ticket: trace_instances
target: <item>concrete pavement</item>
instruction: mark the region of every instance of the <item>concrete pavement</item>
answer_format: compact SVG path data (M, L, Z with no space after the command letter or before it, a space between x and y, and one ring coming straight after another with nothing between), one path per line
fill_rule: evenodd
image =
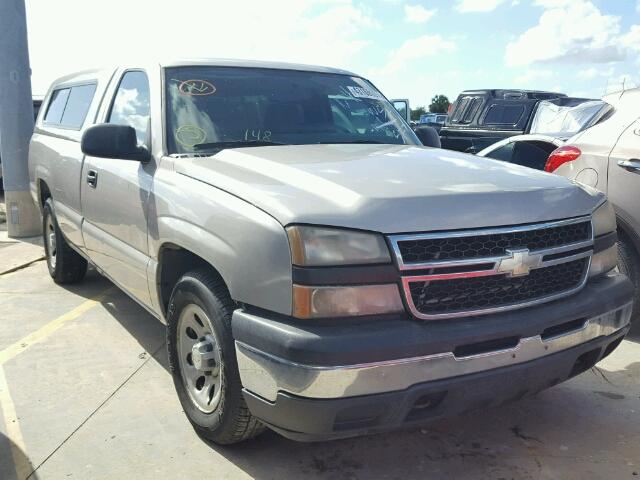
M445 479L598 479L639 478L640 464L640 327L619 348L597 368L543 393L508 406L481 411L416 430L317 444L294 443L270 432L251 442L233 447L211 446L196 436L182 412L167 371L163 325L93 271L84 283L65 288L55 285L48 276L44 261L37 261L0 277L0 478L79 479L159 478L270 479ZM16 244L0 249L0 258L10 255Z

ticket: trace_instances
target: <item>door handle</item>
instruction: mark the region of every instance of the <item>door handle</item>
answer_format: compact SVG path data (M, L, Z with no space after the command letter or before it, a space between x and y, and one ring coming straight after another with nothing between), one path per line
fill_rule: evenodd
M626 160L622 160L618 161L618 166L619 166L631 172L640 172L640 159L636 159L632 158L633 159Z
M86 178L87 184L93 188L97 188L98 172L95 170L89 170Z

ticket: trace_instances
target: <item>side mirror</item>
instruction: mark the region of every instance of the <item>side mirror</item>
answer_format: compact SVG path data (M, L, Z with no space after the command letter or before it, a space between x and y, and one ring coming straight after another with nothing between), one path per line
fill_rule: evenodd
M414 129L415 134L424 146L436 148L441 148L441 143L439 135L436 129L432 127L426 126L419 126Z
M89 127L84 133L81 140L81 149L84 154L97 157L130 160L136 160L142 162L147 162L150 158L150 153L145 147L138 146L136 132L133 127L124 125L108 124L100 124Z
M411 121L410 115L411 113L408 99L392 99L391 101L394 107L400 114L408 123Z

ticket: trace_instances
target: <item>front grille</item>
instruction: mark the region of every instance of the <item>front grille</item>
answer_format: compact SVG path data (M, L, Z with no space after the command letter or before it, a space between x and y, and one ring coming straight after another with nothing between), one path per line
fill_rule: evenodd
M481 314L518 308L559 298L576 292L585 285L593 249L593 238L591 218L586 216L538 224L447 232L394 235L389 237L401 276L402 285L407 305L416 318L431 320Z
M505 255L507 249L526 248L530 250L541 250L586 241L591 238L591 224L588 220L582 222L536 229L495 233L483 235L453 236L442 238L425 238L410 240L401 240L397 242L399 252L405 265L447 260L462 260L486 257L496 257Z
M532 270L529 275L520 277L511 277L500 275L428 281L409 281L409 291L413 304L419 313L426 315L440 315L491 309L520 304L559 294L579 288L584 279L589 262L588 257L543 268Z

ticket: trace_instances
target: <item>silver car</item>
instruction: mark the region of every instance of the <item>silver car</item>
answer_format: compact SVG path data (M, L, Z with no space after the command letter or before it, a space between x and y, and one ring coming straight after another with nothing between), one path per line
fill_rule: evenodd
M313 440L350 436L409 426L531 395L587 370L615 349L629 329L632 287L626 276L616 273L615 216L604 194L556 176L492 160L421 146L413 131L384 96L366 78L341 70L301 65L225 60L201 60L125 66L112 70L82 72L59 79L52 85L36 124L29 154L32 195L42 209L47 266L56 283L82 281L89 262L166 325L170 370L183 410L198 433L220 444L250 439L267 426L292 439Z
M564 176L595 188L607 194L614 207L617 218L621 270L632 280L635 286L635 300L634 319L640 315L640 89L632 89L623 92L607 95L603 99L610 107L606 116L595 125L574 136L563 146L551 154L546 165L546 170Z

